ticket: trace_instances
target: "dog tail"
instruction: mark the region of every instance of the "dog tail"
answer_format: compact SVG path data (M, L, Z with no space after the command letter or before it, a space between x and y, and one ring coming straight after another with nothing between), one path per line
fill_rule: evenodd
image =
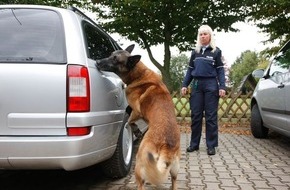
M159 185L165 182L168 178L169 173L171 164L171 161L168 160L160 155L159 156L161 157L154 157L154 155L150 152L148 152L147 157L147 162L145 165L145 171L147 178L148 182L155 185Z

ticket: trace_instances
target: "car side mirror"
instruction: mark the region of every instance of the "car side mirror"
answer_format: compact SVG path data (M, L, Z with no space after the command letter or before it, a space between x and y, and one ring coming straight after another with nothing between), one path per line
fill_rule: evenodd
M262 78L264 75L264 69L257 69L252 72L252 76L256 78Z

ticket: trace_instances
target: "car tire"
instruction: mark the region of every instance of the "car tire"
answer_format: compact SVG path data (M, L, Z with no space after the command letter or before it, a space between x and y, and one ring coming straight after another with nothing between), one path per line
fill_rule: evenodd
M251 131L252 133L255 138L265 138L269 135L268 134L269 129L263 126L263 122L257 104L254 104L251 111Z
M128 123L127 120L128 122L129 115L126 113L123 123L123 125L119 135L119 139L118 140L116 149L112 157L108 160L101 164L104 173L107 177L114 178L121 178L126 176L129 172L131 168L132 163L133 145L134 145L133 138L133 133L132 129Z

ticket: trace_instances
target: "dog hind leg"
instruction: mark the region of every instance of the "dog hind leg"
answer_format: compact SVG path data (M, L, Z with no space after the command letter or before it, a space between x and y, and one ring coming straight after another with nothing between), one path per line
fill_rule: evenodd
M172 190L177 190L177 175L171 175L172 186Z
M138 160L137 159L135 169L135 177L138 189L139 190L145 190L145 181L142 176L142 167L139 167L138 162L137 164Z
M177 190L177 176L179 169L179 159L177 158L173 163L171 168L170 171L172 186L172 190Z

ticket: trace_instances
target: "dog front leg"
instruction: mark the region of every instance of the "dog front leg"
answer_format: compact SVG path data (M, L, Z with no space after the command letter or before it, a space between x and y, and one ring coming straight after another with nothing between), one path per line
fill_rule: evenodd
M137 120L141 118L137 112L133 110L132 111L128 120L128 121L130 125L135 123Z
M135 122L139 119L140 119L140 117L138 113L134 111L132 111L130 116L128 120L128 122L132 129L135 136L138 138L142 137L142 133L139 129Z

